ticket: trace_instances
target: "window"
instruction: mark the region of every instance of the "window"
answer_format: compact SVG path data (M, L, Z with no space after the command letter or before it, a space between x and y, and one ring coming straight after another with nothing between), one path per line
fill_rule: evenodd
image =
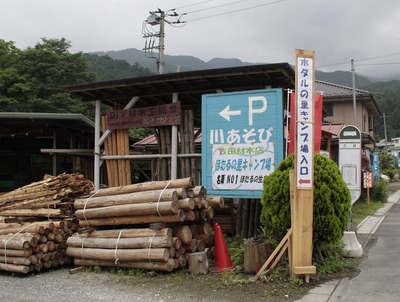
M333 116L333 104L331 103L324 103L323 106L323 115L326 116Z

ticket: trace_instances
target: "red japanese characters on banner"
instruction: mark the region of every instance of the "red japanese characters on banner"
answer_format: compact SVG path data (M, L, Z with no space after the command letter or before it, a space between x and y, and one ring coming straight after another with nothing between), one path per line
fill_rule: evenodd
M323 99L323 95L315 95L315 110L314 115L315 113L314 132L314 152L315 154L320 152L321 139L322 135L322 117ZM289 129L289 133L288 138L289 136L288 153L289 155L294 153L294 138L296 123L295 118L296 114L295 110L296 106L296 101L295 99L296 95L293 91L290 95L290 114Z

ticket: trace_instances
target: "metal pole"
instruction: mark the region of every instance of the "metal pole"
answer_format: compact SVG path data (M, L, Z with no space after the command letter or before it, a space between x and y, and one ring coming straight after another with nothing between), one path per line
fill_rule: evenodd
M178 126L176 125L172 125L172 131L171 138L172 142L171 151L171 179L177 179L177 166L178 158L177 160L178 148ZM172 98L172 102L175 103L178 101L178 95L177 93L173 93Z
M101 101L97 100L95 103L95 130L94 137L95 135L94 150L94 189L97 190L100 188L100 135L100 130L101 108Z
M355 72L354 63L354 59L351 59L351 65L352 77L353 101L353 106L354 122L354 126L358 127L357 126L356 109L356 100L355 83Z
M160 18L160 26L159 49L159 53L158 64L159 64L158 68L158 72L159 74L163 74L164 66L164 47L165 27L165 14L162 10Z

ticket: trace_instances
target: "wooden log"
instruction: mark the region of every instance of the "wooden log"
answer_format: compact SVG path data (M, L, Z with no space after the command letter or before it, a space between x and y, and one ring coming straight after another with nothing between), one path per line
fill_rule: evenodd
M51 252L56 250L56 243L53 241L49 241L46 243L48 251Z
M98 230L94 230L89 233L85 234L81 234L81 236L93 237L102 238L126 238L139 237L162 236L172 236L172 228L162 228L157 230L148 228L127 228L125 229L120 229Z
M51 218L62 217L60 209L55 209L46 208L42 209L32 209L34 210L28 209L23 209L7 210L1 211L0 209L0 215L7 216L31 217L42 217Z
M203 198L195 198L195 206L197 209L201 209L202 207L202 202Z
M48 252L48 245L45 243L41 243L43 244L39 244L38 246L41 252L46 253Z
M100 248L111 249L115 248L122 249L129 249L152 248L164 248L172 246L172 236L137 237L139 238L94 238L92 237L86 238L78 234L74 236L69 237L67 241L67 246L73 247L94 248Z
M190 253L194 253L198 251L198 240L196 239L192 239L186 246L186 251Z
M210 222L206 221L199 223L195 226L197 226L197 232L200 234L211 234L212 232L212 227Z
M193 198L187 198L183 199L178 199L178 205L179 209L185 210L186 211L193 210L195 207L195 202Z
M189 188L195 186L191 177L186 178L182 178L173 180L157 181L146 182L135 184L124 186L108 188L98 190L95 195L98 197L101 196L114 195L145 191L158 190L168 189L175 188Z
M198 199L202 199L206 197L206 191L204 187L202 186L195 186L192 190L194 193L195 197L200 198Z
M171 272L174 268L174 261L171 257L165 262L137 262L119 261L116 263L113 261L95 260L87 259L75 258L73 263L77 266L92 266L115 267L119 267L139 269L147 270L162 271Z
M119 184L119 177L118 164L118 160L114 159L116 160L113 160L111 165L113 170L113 174L114 180L113 178L112 182L111 186L118 186ZM116 155L118 154L117 145L117 136L116 131L112 131L111 136L110 134L111 143L112 155Z
M183 113L184 127L185 127L183 135L184 137L185 142L184 146L186 155L191 153L190 148L190 137L193 137L193 131L191 131L191 129L189 119L189 113L186 109ZM185 175L187 176L191 176L191 162L189 157L185 157Z
M187 265L187 258L188 257L184 256L181 255L178 259L179 267L181 268L185 268Z
M219 208L223 208L225 206L224 202L224 198L221 196L213 196L207 195L205 198L209 205L213 207Z
M190 227L186 225L182 225L184 226L178 226L173 228L173 236L178 237L183 243L188 244L190 243L193 237L192 238L192 233Z
M188 263L188 268L189 272L196 275L199 274L207 274L209 269L209 266L207 257L207 253L203 251L204 252L190 253L188 255L188 259L187 257Z
M29 266L31 263L30 259L27 257L12 257L6 256L8 257L2 256L0 256L0 262L3 263L7 264L24 265Z
M101 226L116 225L114 226L123 225L146 224L160 222L170 223L183 222L185 217L184 210L179 210L177 214L171 215L161 215L163 216L155 215L132 216L124 217L118 217L104 218L94 219L80 220L79 225L83 227L94 226Z
M10 264L0 263L0 270L12 272L25 274L29 273L29 266L21 265L16 265Z
M212 220L214 217L214 208L210 206L211 207L205 208L207 209L202 209L202 210L204 213L205 218L210 219L208 220Z
M33 265L37 264L39 260L37 256L36 258L36 255L31 255L27 257Z
M182 245L182 241L177 237L172 237L173 241L173 245L174 245L176 249L180 249Z
M76 258L99 260L117 261L115 260L124 261L145 261L166 262L169 257L169 248L133 249L106 249L86 248L68 247L66 252L68 256Z
M33 233L44 234L45 227L41 225L35 223L33 224L28 225L14 224L6 224L4 228L0 226L0 235L3 235L13 233Z
M85 209L104 207L119 205L129 204L144 203L163 201L179 201L179 195L177 189L167 189L165 190L156 190L115 195L107 196L101 196L97 197L95 196L83 199L76 199L74 203L74 209Z
M195 238L200 241L202 241L205 245L205 247L209 247L213 246L214 240L214 235L210 234L198 234Z
M8 236L6 235L1 235L0 238L0 248L2 249L6 248L15 249L20 249L18 250L27 249L36 246L38 242L35 236L16 236L12 238L9 236L4 238L4 236Z
M81 220L85 219L89 219L111 217L133 216L152 215L164 215L175 214L179 211L177 202L172 201L166 202L146 203L134 204L118 205L114 206L97 208L89 209L77 210L75 213L77 218Z
M197 249L198 253L199 252L205 251L206 246L205 242L196 239L198 244Z
M0 255L2 256L7 255L8 258L8 256L23 257L28 257L33 254L32 248L22 249L24 250L16 249L11 249L7 248L7 249L2 248L4 249L0 249Z
M108 184L111 185L112 180L113 182L114 175L112 175L111 161L110 160L106 160L106 167ZM104 143L105 155L111 155L111 141L108 136ZM101 117L101 125L103 133L107 130L107 124L106 117L107 116L103 115Z
M189 134L189 154L194 154L195 152L195 146L194 125L194 115L193 110L188 110L188 127L187 129ZM190 169L191 167L190 175L193 179L196 184L197 182L197 174L196 157L190 157Z
M196 215L195 215L194 211L185 211L185 221L194 221L196 219Z
M175 258L176 252L176 248L173 246L172 246L169 248L170 258Z
M254 241L247 238L244 242L244 272L249 273L257 273L268 258L272 253L274 251L271 244L267 240L263 240L259 242Z
M193 224L188 224L188 225L191 230L192 234L192 238L195 238L197 236L198 232L197 223L191 223Z

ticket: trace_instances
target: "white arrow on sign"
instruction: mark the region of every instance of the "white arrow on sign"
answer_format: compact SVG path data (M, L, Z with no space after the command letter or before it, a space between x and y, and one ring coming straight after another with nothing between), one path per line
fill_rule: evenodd
M219 114L222 117L229 121L230 121L230 116L236 115L240 115L241 114L241 110L234 110L230 111L230 105L229 105L223 109Z

